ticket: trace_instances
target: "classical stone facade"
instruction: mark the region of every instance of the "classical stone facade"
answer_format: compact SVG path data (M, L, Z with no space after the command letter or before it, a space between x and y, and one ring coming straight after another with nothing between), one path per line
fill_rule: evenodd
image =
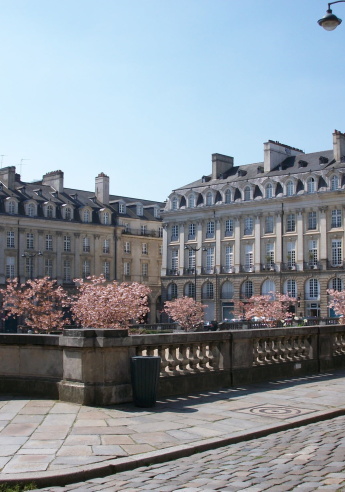
M160 301L160 283L162 228L160 214L163 203L112 195L109 192L109 177L102 173L95 178L95 188L93 192L64 187L64 176L62 171L49 172L39 181L32 183L23 182L13 166L0 169L0 285L5 285L7 278L18 277L21 282L31 278L48 276L56 280L67 288L74 288L73 279L103 274L107 280L136 281L149 285L152 289L150 322L156 321L156 306ZM126 243L130 243L130 250L125 253Z
M299 315L314 317L335 315L328 310L327 288L343 289L344 279L345 134L335 130L333 134L333 150L305 154L302 150L270 140L264 144L264 162L235 167L233 158L218 154L212 154L212 173L192 183L173 191L169 196L163 216L163 232L162 297L168 299L185 295L194 296L206 305L206 320L232 318L237 300L244 300L253 295L275 292L287 293L296 298L296 302L292 309Z

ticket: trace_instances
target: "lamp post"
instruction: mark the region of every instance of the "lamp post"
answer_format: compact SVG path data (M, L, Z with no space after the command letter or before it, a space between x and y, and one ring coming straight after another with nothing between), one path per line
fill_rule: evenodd
M197 248L189 245L185 245L184 249L186 250L193 251L195 256L194 257L194 299L196 302L196 293L197 279L196 260L196 252L200 250L201 248L202 247ZM203 250L205 250L204 247Z
M29 272L29 276L31 280L33 277L33 266L32 259L37 256L41 256L44 254L40 251L39 251L35 253L31 253L25 252L21 255L23 258L26 258L30 259L30 263L29 268L30 268Z
M337 3L345 3L345 0L339 0L332 2L328 3L328 8L325 16L319 20L318 19L318 24L326 30L331 31L335 29L341 24L342 20L332 13L330 6Z

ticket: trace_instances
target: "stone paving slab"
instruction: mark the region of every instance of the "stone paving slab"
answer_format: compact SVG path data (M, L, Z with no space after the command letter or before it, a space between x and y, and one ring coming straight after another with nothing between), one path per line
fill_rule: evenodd
M340 415L345 414L345 370L332 373L251 385L160 400L153 409L140 409L131 404L124 404L111 407L90 407L50 400L0 397L0 482L33 481L42 485L69 483L147 464L190 455L194 452L215 448L233 442L238 442ZM304 453L295 455L295 465L305 465L308 455ZM337 461L333 461L332 472L337 473Z

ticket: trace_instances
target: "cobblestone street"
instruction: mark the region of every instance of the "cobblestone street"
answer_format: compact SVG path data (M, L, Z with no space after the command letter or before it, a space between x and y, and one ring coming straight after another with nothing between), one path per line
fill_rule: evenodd
M327 490L338 491L345 491L345 416L278 433L265 437L220 448L170 462L144 467L110 476L64 487L51 487L40 490L52 492L84 490L97 491L155 491L168 492L172 491L187 492L210 491L246 491L250 492L271 491L283 492L296 490L307 491Z

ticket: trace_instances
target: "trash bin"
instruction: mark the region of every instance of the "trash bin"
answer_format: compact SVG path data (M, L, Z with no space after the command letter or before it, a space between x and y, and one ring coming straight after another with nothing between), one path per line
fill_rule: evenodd
M160 371L161 356L135 356L131 358L131 375L134 404L139 407L151 407L155 405Z

